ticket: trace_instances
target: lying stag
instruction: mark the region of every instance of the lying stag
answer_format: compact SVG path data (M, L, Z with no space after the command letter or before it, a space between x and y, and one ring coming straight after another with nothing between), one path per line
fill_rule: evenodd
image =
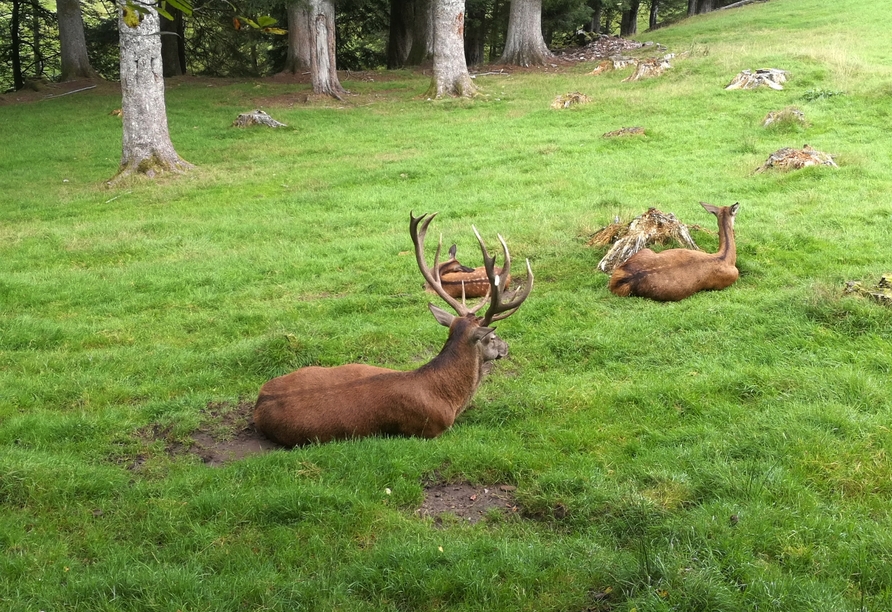
M728 287L738 279L739 273L736 267L736 251L733 228L739 204L721 208L702 202L702 206L709 212L717 216L719 229L719 247L716 253L712 254L686 249L669 249L656 253L650 249L641 250L615 269L607 286L611 292L621 297L632 296L644 297L659 301L678 301L704 290L719 290Z
M494 265L495 257L490 257L483 241L474 229L482 251L490 290L485 298L472 308L448 294L442 287L438 263L441 245L437 247L433 268L427 267L424 255L425 234L435 214L411 217L410 229L419 268L426 281L443 300L457 312L455 316L431 304L429 309L439 323L449 328L448 338L440 353L430 362L415 371L399 371L359 364L351 364L330 368L306 367L268 382L261 388L254 412L255 427L268 438L285 446L377 435L397 435L433 438L450 428L457 417L469 404L481 380L486 362L503 357L507 354L507 344L495 334L490 324L513 314L529 295L533 285L533 273L527 260L528 281L524 288L506 296ZM499 236L504 252L503 275L510 273L510 256L504 240ZM488 307L483 317L475 315L488 302Z

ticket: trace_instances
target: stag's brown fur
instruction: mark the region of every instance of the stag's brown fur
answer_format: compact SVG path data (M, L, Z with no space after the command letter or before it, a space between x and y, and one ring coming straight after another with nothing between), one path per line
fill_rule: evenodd
M378 435L397 435L433 438L447 430L470 402L482 378L484 362L507 355L507 345L493 333L493 328L481 327L476 316L453 317L441 310L451 321L448 338L440 353L429 363L414 371L399 371L357 364L328 368L308 367L269 381L261 389L254 413L255 426L270 439L286 446Z
M611 292L621 297L634 296L648 298L659 301L678 301L704 290L721 290L731 285L738 279L739 273L736 267L736 248L733 227L739 204L720 208L701 202L702 206L709 212L717 216L719 228L719 247L717 252L712 254L686 249L668 249L658 253L644 248L615 269L607 286Z

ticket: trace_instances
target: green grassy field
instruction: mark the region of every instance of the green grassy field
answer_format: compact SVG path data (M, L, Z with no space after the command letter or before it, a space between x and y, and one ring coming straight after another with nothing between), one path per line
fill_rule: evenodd
M120 159L119 94L90 92L24 104L1 104L0 194L0 609L20 611L387 610L587 611L892 610L892 309L842 292L849 279L873 283L892 270L892 140L892 47L887 43L892 4L850 1L776 0L699 17L640 37L684 54L662 78L626 83L627 70L593 77L587 64L566 71L477 77L483 95L471 101L424 100L429 77L408 72L343 82L353 94L345 103L300 100L306 85L185 79L167 84L171 137L180 155L198 167L187 175L107 189ZM186 445L211 406L251 402L264 381L304 365L364 362L400 369L419 367L437 353L446 336L428 312L408 233L409 212L441 212L431 230L458 244L460 259L479 266L473 223L493 248L501 232L517 260L531 259L537 286L520 311L498 327L512 354L497 366L452 430L435 440L376 438L271 452L212 468L190 454L172 455L143 433L155 426ZM740 205L736 226L740 280L730 288L670 304L613 297L596 265L605 251L586 245L591 234L618 216L628 220L652 206L715 230L699 201ZM513 484L517 513L492 512L477 524L419 518L426 483ZM839 167L753 173L776 149L807 144L834 155ZM724 91L738 71L766 67L790 71L785 90ZM237 114L261 106L290 127L278 130L230 128ZM792 105L804 111L807 126L760 127L765 114ZM554 97L574 90L590 96L590 104L559 111L548 108ZM602 133L628 126L645 127L644 138L604 139ZM702 248L716 249L715 233L694 232Z

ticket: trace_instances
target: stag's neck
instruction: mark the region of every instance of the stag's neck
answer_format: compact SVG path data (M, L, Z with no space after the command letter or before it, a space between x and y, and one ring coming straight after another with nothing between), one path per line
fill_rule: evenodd
M453 326L446 342L438 355L431 361L417 370L416 374L427 382L431 390L459 410L463 409L472 398L482 377L483 360L476 345L468 336L467 322L459 318Z
M733 228L734 217L726 210L719 219L719 248L717 254L718 258L732 265L736 265L736 246Z

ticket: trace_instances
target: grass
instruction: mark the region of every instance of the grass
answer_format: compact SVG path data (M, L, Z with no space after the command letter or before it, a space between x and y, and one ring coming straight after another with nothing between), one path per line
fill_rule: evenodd
M0 607L12 610L723 610L883 610L892 607L892 484L889 381L892 364L892 311L842 292L846 280L874 281L891 270L888 125L892 58L884 28L890 9L851 1L775 0L694 18L643 37L689 53L660 79L623 84L624 73L590 76L586 65L567 72L478 77L484 95L473 101L425 101L426 77L412 73L344 83L354 94L345 104L296 102L304 87L266 82L173 81L166 91L172 138L179 154L199 167L185 176L106 189L120 156L119 98L105 91L0 107L7 146L0 154L0 525ZM360 361L407 370L434 356L445 336L428 314L407 231L409 211L441 211L434 228L474 260L473 223L493 246L500 232L518 259L530 257L538 282L526 305L498 328L512 348L451 431L436 440L372 439L263 454L211 470L189 455L172 457L138 433L158 422L186 441L208 403L250 399L265 380L303 365ZM590 235L618 215L627 219L652 205L712 229L698 201L742 204L736 227L741 278L733 287L669 305L613 297L595 266L603 252L584 245ZM515 484L520 513L440 528L413 515L429 478ZM835 155L840 168L752 174L774 150L806 144ZM789 69L791 77L782 91L723 91L737 71L761 67ZM238 113L260 105L290 128L273 131L229 128ZM803 110L808 124L761 129L765 114L791 106ZM590 96L592 103L560 112L548 108L553 97L573 90ZM603 140L602 133L635 124L646 128L646 138ZM716 236L697 234L701 247L715 249Z

